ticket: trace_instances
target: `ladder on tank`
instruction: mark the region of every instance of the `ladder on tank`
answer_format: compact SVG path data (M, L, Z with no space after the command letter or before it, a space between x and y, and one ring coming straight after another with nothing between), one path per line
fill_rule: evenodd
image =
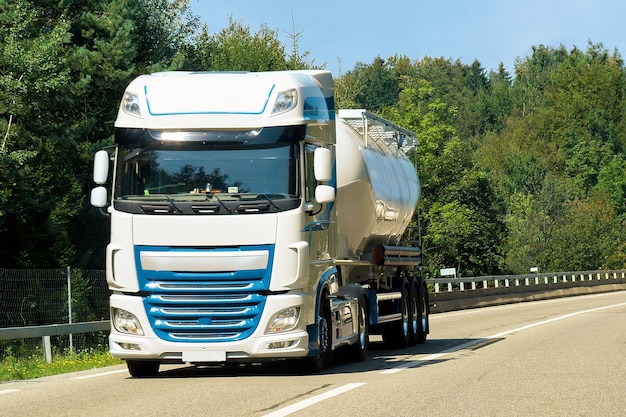
M364 137L364 146L367 148L369 140L378 141L382 141L389 147L397 149L405 153L417 147L418 141L416 134L366 110L362 109L343 109L338 111L338 116Z

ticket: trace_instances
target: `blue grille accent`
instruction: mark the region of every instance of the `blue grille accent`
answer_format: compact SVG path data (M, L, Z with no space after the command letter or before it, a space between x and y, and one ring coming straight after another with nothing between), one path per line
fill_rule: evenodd
M241 340L250 336L258 326L265 303L266 297L262 292L269 289L271 269L274 252L274 245L259 245L223 248L179 248L144 246L135 246L135 254L140 290L143 294L144 305L153 331L163 340L185 342L224 342ZM210 272L191 272L146 270L142 268L141 254L146 251L153 253L164 252L176 252L197 255L203 253L229 252L266 251L268 255L268 262L264 269Z

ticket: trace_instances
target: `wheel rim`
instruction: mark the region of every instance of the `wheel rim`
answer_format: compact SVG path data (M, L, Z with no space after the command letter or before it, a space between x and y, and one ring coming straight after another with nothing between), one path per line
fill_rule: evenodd
M426 302L426 298L422 296L421 298L420 296L421 318L420 316L421 322L421 327L422 331L426 332L427 331L428 315Z
M419 310L420 306L418 305L418 301L415 297L411 297L411 322L413 335L414 333L415 335L418 331L419 317Z
M402 306L402 319L403 335L406 336L409 334L409 324L410 320L409 315L409 308L408 303L406 297L403 297Z
M328 324L325 318L323 317L322 317L320 322L319 337L319 345L320 352L321 354L325 353L328 349L329 344L328 335Z
M366 318L365 309L362 307L360 307L359 334L359 342L361 349L364 349L366 345L366 340L367 336L366 331L366 322L365 324Z

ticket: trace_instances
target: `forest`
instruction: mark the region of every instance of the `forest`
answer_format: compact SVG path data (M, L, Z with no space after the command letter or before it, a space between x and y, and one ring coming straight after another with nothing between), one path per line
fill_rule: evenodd
M561 45L530 45L532 53L517 59L512 69L485 70L477 60L470 65L439 57L378 56L369 63L360 63L335 78L337 108L365 108L418 133L419 147L408 157L414 162L422 182L422 199L414 223L420 229L426 276L436 277L440 268L455 267L461 277L528 272L531 266L543 271L571 271L626 267L626 69L618 50L608 50L601 42L567 49ZM257 32L232 16L228 26L212 34L191 11L188 0L1 0L0 13L0 268L104 268L104 251L108 238L108 219L88 204L94 152L113 143L113 124L125 86L139 74L168 70L247 70L321 69L297 46L302 33L291 33L289 46L279 42L278 33L263 24Z

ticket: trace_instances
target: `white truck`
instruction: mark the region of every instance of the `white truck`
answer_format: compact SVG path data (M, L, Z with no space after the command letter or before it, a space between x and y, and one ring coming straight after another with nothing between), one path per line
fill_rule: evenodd
M384 340L400 347L425 342L429 329L429 306L427 288L421 275L421 252L419 246L400 242L411 221L421 192L417 173L403 151L418 144L415 134L364 110L341 110L335 114L332 75L326 71L285 71L277 72L169 72L138 76L126 89L115 124L115 147L96 153L91 204L108 210L112 227L106 253L106 275L111 294L110 353L125 360L132 377L156 375L161 363L218 364L294 359L312 373L329 363L336 348L347 349L356 360L366 359L370 333L381 333ZM112 180L112 192L104 186ZM112 159L113 175L108 177Z

